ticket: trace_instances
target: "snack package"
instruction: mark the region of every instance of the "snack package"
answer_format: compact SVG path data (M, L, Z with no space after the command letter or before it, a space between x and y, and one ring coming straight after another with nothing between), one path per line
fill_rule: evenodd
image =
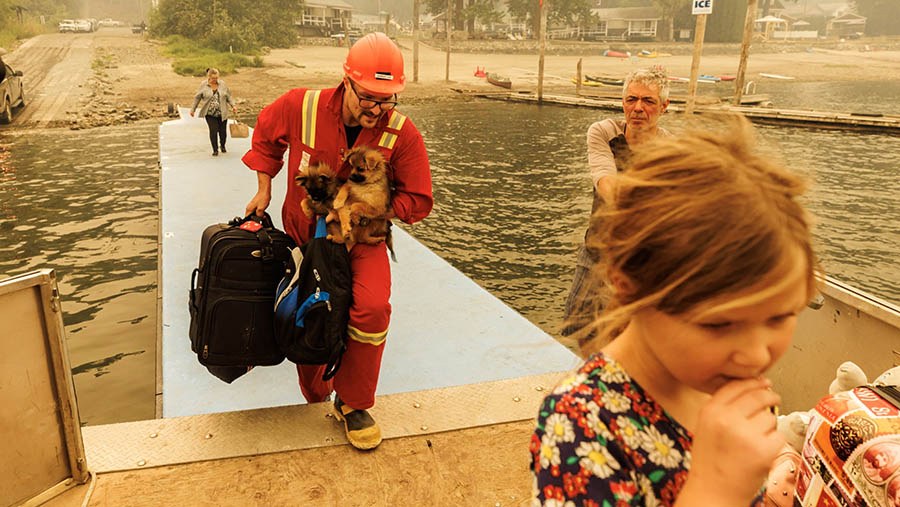
M874 387L858 387L848 391L840 392L824 397L816 406L812 414L803 447L795 494L795 505L814 507L848 507L875 506L900 507L900 410L888 395Z

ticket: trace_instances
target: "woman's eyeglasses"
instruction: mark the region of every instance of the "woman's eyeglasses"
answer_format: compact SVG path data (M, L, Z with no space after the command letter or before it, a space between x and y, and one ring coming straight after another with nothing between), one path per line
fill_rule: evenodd
M351 80L350 86L356 96L357 96L360 106L367 109L374 108L377 104L382 111L391 110L399 103L396 100L382 101L361 97L355 87ZM395 94L393 98L397 98Z

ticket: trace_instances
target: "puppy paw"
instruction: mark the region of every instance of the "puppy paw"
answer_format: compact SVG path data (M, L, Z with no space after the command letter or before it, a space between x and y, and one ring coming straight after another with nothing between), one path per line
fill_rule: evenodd
M305 199L301 201L301 208L304 214L307 218L313 218L315 214L313 210L311 208L309 204L308 200Z

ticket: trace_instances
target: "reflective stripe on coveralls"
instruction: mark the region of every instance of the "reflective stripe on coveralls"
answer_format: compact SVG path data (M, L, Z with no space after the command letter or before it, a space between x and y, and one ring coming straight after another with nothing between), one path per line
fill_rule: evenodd
M393 149L395 143L406 119L405 116L396 111L392 111L388 124L386 128L396 130L396 133L387 131L383 132L379 142L378 146L388 149L388 150Z
M360 330L352 326L348 325L348 334L350 338L363 343L367 343L373 345L379 345L385 341L387 330L377 333L368 333Z
M315 132L317 117L318 103L321 90L307 90L303 98L302 107L301 140L307 146L311 149L315 149Z

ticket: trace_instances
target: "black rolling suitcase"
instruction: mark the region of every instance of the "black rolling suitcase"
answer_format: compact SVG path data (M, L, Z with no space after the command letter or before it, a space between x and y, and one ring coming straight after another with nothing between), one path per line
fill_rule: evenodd
M281 363L285 356L279 349L274 333L274 308L276 287L285 273L286 266L291 260L291 250L295 245L291 237L273 227L270 216L237 218L226 224L217 224L207 227L202 234L199 267L193 271L189 296L191 323L189 332L193 351L198 355L199 362L208 368L213 375L229 383L245 373L253 366L275 365Z

